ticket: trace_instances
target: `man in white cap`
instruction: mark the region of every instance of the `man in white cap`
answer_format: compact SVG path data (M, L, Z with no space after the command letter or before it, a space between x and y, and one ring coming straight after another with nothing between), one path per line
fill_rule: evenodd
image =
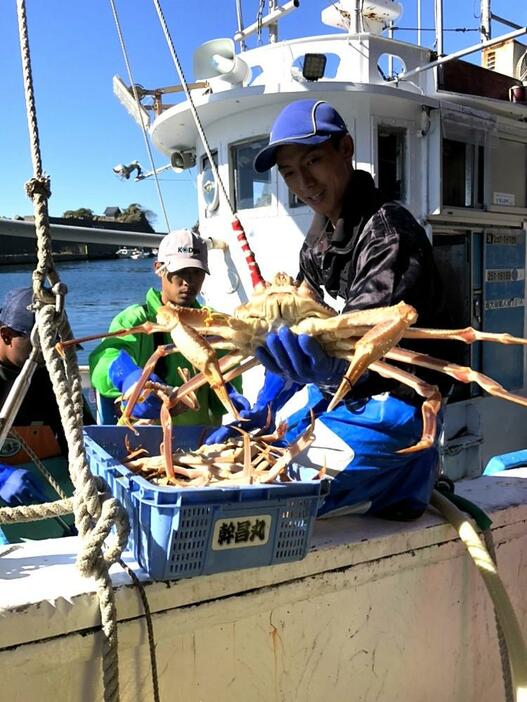
M130 306L117 315L112 321L109 332L138 326L148 321L155 322L159 308L168 302L187 307L201 307L196 299L201 290L205 275L209 274L206 242L196 233L188 229L172 231L161 240L155 270L161 281L161 291L151 287L147 292L145 303ZM105 413L118 397L129 391L139 378L148 359L158 346L173 343L168 333L158 332L151 335L143 334L132 334L104 339L90 355L89 359L91 382L102 398L111 399L110 403L101 403L103 423L111 423L116 420ZM182 425L219 425L226 410L209 386L203 386L196 393L200 409L181 412L175 408L173 422ZM190 362L177 351L160 359L151 378L157 382L163 382L172 386L180 386L183 381L177 368L187 368L192 376L195 372ZM151 393L143 402L137 404L134 409L134 418L144 420L158 420L160 410L160 400ZM237 393L231 388L230 396L236 399Z

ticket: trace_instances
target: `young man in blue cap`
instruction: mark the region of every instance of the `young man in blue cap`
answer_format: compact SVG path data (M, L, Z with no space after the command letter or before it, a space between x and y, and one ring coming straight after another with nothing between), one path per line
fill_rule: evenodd
M420 327L449 326L442 286L433 259L432 248L424 230L404 207L395 202L385 200L368 173L353 168L354 143L343 119L333 107L323 100L303 99L287 105L275 120L268 145L255 157L255 171L264 172L275 165L291 191L314 211L313 220L300 253L298 281L304 281L322 298L324 292L344 300L343 312L394 305L401 300L417 308ZM325 410L347 367L345 361L328 356L315 339L304 335L297 336L284 327L268 335L265 346L257 351L257 356L268 371L265 384L253 409L245 413L246 419L261 418L264 400L276 413L295 389L309 384L309 405L289 419L288 439L292 441L309 423L309 409L314 409L320 433L330 430L336 442L349 446L349 460L334 479L330 495L320 513L343 513L361 504L363 510L392 517L407 518L417 516L427 505L436 476L438 453L435 447L409 457L396 454L397 450L415 443L421 434L421 399L408 387L366 372L341 405L331 412ZM438 347L421 343L417 350L439 356ZM425 379L438 383L438 375Z

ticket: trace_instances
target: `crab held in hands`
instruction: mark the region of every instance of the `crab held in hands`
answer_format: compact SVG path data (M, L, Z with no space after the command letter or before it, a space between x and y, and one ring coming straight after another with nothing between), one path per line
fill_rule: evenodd
M169 332L174 344L158 348L146 365L141 380L127 405L127 417L133 414L133 406L160 357L175 350L185 355L200 372L186 383L165 395L162 414L163 425L170 420L169 409L202 384L208 382L234 417L239 417L228 396L224 383L258 363L250 358L269 332L286 324L296 334L306 334L316 337L328 354L348 360L349 366L327 409L334 409L366 369L409 386L422 397L423 432L419 443L400 452L416 451L430 446L435 439L437 414L441 405L441 395L436 387L387 362L391 360L438 371L464 383L475 382L492 395L527 406L527 398L510 393L491 378L469 368L398 347L400 339L457 340L466 343L489 341L505 344L527 344L527 340L506 334L486 333L469 327L461 329L428 329L413 327L418 317L415 309L402 301L393 306L339 314L320 300L306 283L298 284L286 273L277 273L271 283L258 284L250 301L237 307L232 315L210 310L165 305L159 309L156 322L110 334ZM218 360L215 350L220 348L231 352ZM85 338L65 343L77 343L89 340Z

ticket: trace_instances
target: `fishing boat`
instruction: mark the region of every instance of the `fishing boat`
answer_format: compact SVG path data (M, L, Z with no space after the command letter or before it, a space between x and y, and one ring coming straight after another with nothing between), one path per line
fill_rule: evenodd
M151 255L146 251L142 249L135 248L130 252L129 257L134 260L138 260L142 259L147 258Z
M164 110L161 89L155 91L154 119L135 98L148 99L117 80L119 98L150 135L155 146L179 169L196 165L200 232L210 240L210 275L203 295L217 309L229 311L251 296L251 276L231 224L236 211L266 279L279 268L295 276L298 252L311 218L310 210L290 194L276 172L255 173L252 158L266 143L275 116L289 101L309 95L328 101L343 115L355 141L355 165L370 172L379 186L409 208L427 230L446 281L455 325L525 336L525 223L527 219L527 46L519 41L527 29L506 21L514 30L492 39L490 2L482 2L482 41L450 55L443 55L442 2L437 1L436 51L394 38L394 27L402 7L392 0L340 0L323 10L320 23L331 26L331 33L279 41L279 23L283 16L295 11L301 28L302 6L295 0L259 12L256 23L244 27L240 0L236 2L238 25L230 38L214 38L195 49L193 85L181 78L186 98ZM491 516L499 570L519 622L515 641L507 640L516 685L513 689L502 637L496 634L492 603L456 532L433 510L415 522L399 523L354 516L316 521L308 554L303 560L166 582L152 582L127 553L123 557L146 587L149 617L127 573L117 564L111 570L119 626L120 694L122 700L177 699L212 701L251 700L390 700L469 702L526 699L521 640L527 633L527 471L525 410L491 397L469 384L452 396L447 405L442 451L445 475L456 482L456 493L478 505ZM74 537L12 545L0 559L4 620L0 635L0 668L5 699L92 700L102 698L100 617L94 581L82 577L74 567L79 541ZM463 361L520 394L527 392L525 353L521 348L471 346L463 348ZM269 42L248 50L247 42L260 31L269 33ZM152 682L149 637L153 629L157 659ZM494 566L479 552L485 578L494 578ZM480 51L482 66L461 59ZM490 464L508 469L481 475ZM469 526L464 520L459 526L462 539Z
M129 248L125 246L116 250L116 256L120 258L127 258L131 256L131 249L127 249Z

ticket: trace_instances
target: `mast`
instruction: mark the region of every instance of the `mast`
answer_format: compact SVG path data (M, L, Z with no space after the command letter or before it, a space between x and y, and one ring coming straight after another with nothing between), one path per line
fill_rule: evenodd
M278 22L271 22L268 27L269 31L269 43L273 43L277 42L278 38ZM269 0L269 14L272 14L276 9L276 0Z
M444 55L443 37L443 0L435 0L435 13L436 35L436 48L438 56L440 57Z
M480 31L480 37L482 42L491 38L491 0L481 0L480 11L481 20Z
M243 20L242 11L241 0L236 0L237 27L238 34L242 35L239 41L241 51L246 51L246 44L243 35Z

